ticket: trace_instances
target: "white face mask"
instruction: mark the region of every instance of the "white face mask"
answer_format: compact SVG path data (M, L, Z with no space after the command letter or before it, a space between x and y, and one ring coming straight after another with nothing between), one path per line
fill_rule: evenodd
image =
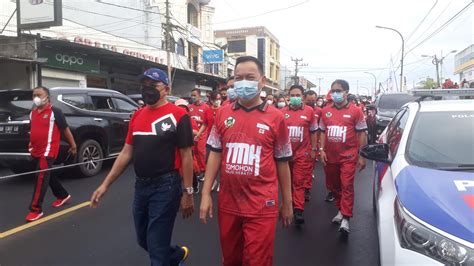
M38 97L34 97L33 102L37 107L40 107L44 105L45 103L45 99L41 99L41 98L37 96Z
M278 102L277 105L278 109L279 107L280 109L285 107L286 106L285 102Z
M267 100L267 104L272 105L273 103L273 101L271 100Z
M217 100L214 102L214 106L219 107L221 104L221 100Z

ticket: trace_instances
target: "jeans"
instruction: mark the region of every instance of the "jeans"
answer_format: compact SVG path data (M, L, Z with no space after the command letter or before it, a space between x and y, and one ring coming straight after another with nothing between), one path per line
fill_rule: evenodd
M180 262L184 255L184 251L178 246L170 246L171 238L175 220L180 206L180 202L182 194L181 182L182 178L177 172L172 172L159 177L149 178L137 178L135 185L135 193L133 205L133 213L137 237L139 245L148 252L152 266L158 266L179 265Z

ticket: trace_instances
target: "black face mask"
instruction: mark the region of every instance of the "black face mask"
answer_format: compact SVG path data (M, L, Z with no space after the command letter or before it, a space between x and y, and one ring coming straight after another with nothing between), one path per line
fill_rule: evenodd
M156 104L159 101L160 97L160 92L155 88L156 87L143 85L142 88L142 98L146 105L152 105Z
M221 94L221 97L222 101L226 101L227 100L227 96L222 96Z
M315 102L309 102L305 104L307 105L314 108L316 104Z

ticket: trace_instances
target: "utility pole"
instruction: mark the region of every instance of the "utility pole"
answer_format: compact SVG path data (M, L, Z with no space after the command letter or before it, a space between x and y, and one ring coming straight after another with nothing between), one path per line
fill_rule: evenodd
M318 96L322 95L321 94L321 80L324 78L318 78L319 86L319 91Z
M451 51L443 57L442 54L442 50L441 53L441 59L438 59L437 55L436 54L432 56L428 55L423 55L420 57L431 57L433 58L432 62L435 66L436 68L437 84L440 88L441 84L442 74L439 73L442 71L442 65L445 58L452 53L458 52L456 51L458 50L453 50Z
M299 59L297 58L295 59L291 58L291 60L295 62L295 70L294 83L295 85L299 84L298 69L299 66L307 66L307 64L301 64L299 63L303 61L303 58Z
M167 67L169 83L170 93L171 95L172 87L172 79L173 81L171 74L172 73L171 68L171 57L170 53L171 39L171 30L170 17L170 13L169 0L166 0L165 5L166 3L166 16L165 37L165 44L167 55Z
M403 91L403 81L404 59L404 51L405 41L403 35L397 30L392 28L380 26L376 26L376 28L379 28L393 31L397 33L400 37L402 42L401 53L401 60L400 64L401 68L400 79L400 92ZM398 87L397 90L398 92Z

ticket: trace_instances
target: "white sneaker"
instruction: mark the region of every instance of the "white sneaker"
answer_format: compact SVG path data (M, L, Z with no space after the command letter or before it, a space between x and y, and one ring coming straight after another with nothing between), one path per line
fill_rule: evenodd
M344 234L348 234L350 233L349 224L349 220L345 218L343 220L342 218L341 224L339 230L339 232Z
M339 210L337 214L332 220L332 223L336 223L340 224L343 219L343 216L341 212Z

